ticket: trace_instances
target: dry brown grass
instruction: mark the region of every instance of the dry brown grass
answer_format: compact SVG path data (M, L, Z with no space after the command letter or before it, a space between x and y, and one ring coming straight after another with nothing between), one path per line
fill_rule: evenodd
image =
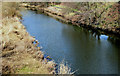
M19 3L15 2L3 2L2 5L2 18L6 17L10 17L19 16L20 18L21 15L19 11Z
M11 73L22 74L49 74L53 72L50 72L52 67L52 64L55 62L48 62L47 64L40 61L41 60L36 60L33 56L28 53L27 54L27 50L31 49L30 47L29 49L24 46L31 44L28 42L31 37L30 36L26 31L27 30L23 28L25 27L20 23L18 18L13 16L17 16L19 15L18 8L18 3L13 3L9 2L11 3L3 3L2 13L3 17L3 25L0 29L2 29L2 45L4 48L3 52L2 50L3 65L2 63L3 69L3 73L7 73L7 74ZM74 74L71 72L71 68L69 68L66 64L65 66L63 61L60 65L58 74ZM33 48L32 51L34 51ZM15 32L16 31L18 32ZM29 43L26 43L27 42Z
M0 46L3 46L2 55L2 73L7 74L12 74L10 73L15 74L48 74L52 73L51 70L48 69L53 67L51 67L52 63L48 64L50 63L43 63L40 58L38 59L33 56L35 53L37 58L37 54L36 53L41 50L39 50L35 47L34 46L31 41L34 39L26 32L26 30L22 24L20 23L18 18L17 17L11 18L7 18L7 17L2 20L3 22L3 26L1 27L2 31L2 44L0 44ZM27 52L30 50L32 52ZM32 53L33 51L33 55Z

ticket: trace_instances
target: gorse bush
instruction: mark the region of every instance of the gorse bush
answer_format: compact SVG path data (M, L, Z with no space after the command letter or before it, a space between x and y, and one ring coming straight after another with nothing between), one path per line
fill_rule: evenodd
M3 19L5 17L12 17L16 16L21 17L21 15L19 11L19 3L15 2L3 2L2 5L2 15Z

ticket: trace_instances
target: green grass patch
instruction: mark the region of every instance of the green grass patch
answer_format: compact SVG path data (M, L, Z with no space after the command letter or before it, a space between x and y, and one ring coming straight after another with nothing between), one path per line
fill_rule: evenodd
M69 13L70 16L74 16L76 14L72 12L73 13Z
M80 11L77 9L72 9L72 10L78 12L76 11Z
M53 5L53 7L65 8L67 8L65 6L57 5Z
M17 71L20 73L28 73L33 72L33 70L27 66L26 66L21 69Z

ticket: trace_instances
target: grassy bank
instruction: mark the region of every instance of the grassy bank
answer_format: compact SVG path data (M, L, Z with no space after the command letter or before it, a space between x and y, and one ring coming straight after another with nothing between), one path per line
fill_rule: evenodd
M90 3L86 2L61 2L63 3L55 4L56 3L52 4L50 3L48 7L40 7L39 5L33 6L31 8L31 5L26 3L27 8L30 9L38 11L42 10L45 13L49 15L54 17L55 18L59 19L64 22L73 24L74 25L81 26L86 28L91 29L94 31L106 34L112 34L118 36L120 36L120 31L119 18L118 20L119 15L118 11L119 3L115 2L97 2L93 3L89 2Z
M71 17L73 21L74 21L78 20L76 21L83 23L81 24L85 24L95 26L100 28L104 28L104 29L106 28L111 29L109 28L113 29L111 28L117 28L119 27L118 20L119 22L118 18L119 14L118 11L119 3L115 2L95 2L97 3L93 2L94 3L90 2L89 3L87 2L83 3L62 3L58 6L64 9L61 10L64 12L61 12L67 15L68 13L68 18ZM60 6L65 6L63 7ZM84 16L84 20L83 18Z
M33 37L29 35L25 28L20 21L19 22L21 16L19 12L19 8L18 3L3 3L3 9L2 7L3 12L2 13L3 17L2 22L2 27L0 29L2 29L2 44L0 44L0 47L1 45L3 49L2 50L2 73L5 74L51 74L54 72L55 66L54 68L55 64L53 61L47 62L46 58L44 58L44 56L43 52L40 51L40 47L37 47L38 43ZM33 44L34 41L37 44Z
M25 27L20 23L18 18L16 17L12 18L5 18L3 19L2 34L2 44L3 48L2 53L2 70L3 74L16 73L16 74L20 73L25 74L48 74L52 73L53 70L54 72L54 62L45 62L46 58L44 58L44 54L41 52L39 47L36 47L37 43L35 44L32 43L36 40L34 38L29 35L29 33L27 33Z
M1 41L0 46L2 46L2 55L0 55L1 58L2 56L2 73L5 74L54 74L52 73L56 74L55 69L56 69L55 67L56 65L54 61L48 61L47 59L48 57L45 58L44 55L44 53L40 50L41 48L37 46L39 43L34 37L30 36L28 32L26 30L24 26L20 21L21 17L22 19L22 14L21 16L19 8L19 3L15 3L9 2L11 3L4 2L2 8L2 16L3 14L2 23L2 27L0 27L1 31L2 37L1 36L2 42ZM63 68L60 70L65 70L63 71L59 71L59 74L69 74L71 70L66 66L62 63L62 66L58 66Z
M21 15L19 11L19 3L15 2L2 2L2 18L9 17L7 18L12 17L18 16L16 17L21 17Z

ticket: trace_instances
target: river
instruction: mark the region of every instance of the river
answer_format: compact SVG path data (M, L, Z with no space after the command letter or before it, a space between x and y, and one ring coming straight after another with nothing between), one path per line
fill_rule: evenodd
M72 71L76 71L76 74L114 74L118 73L118 51L120 50L119 45L120 45L120 41L117 41L117 40L106 35L100 35L100 37L99 38L89 31L80 27L75 26L62 23L53 18L48 16L44 14L36 13L35 11L27 10L23 10L25 11L21 11L22 16L23 15L22 19L23 18L22 22L25 26L27 30L30 34L31 36L35 36L35 38L41 43L37 46L42 46L43 48L42 50L45 54L50 56L58 64L64 60L72 70Z

